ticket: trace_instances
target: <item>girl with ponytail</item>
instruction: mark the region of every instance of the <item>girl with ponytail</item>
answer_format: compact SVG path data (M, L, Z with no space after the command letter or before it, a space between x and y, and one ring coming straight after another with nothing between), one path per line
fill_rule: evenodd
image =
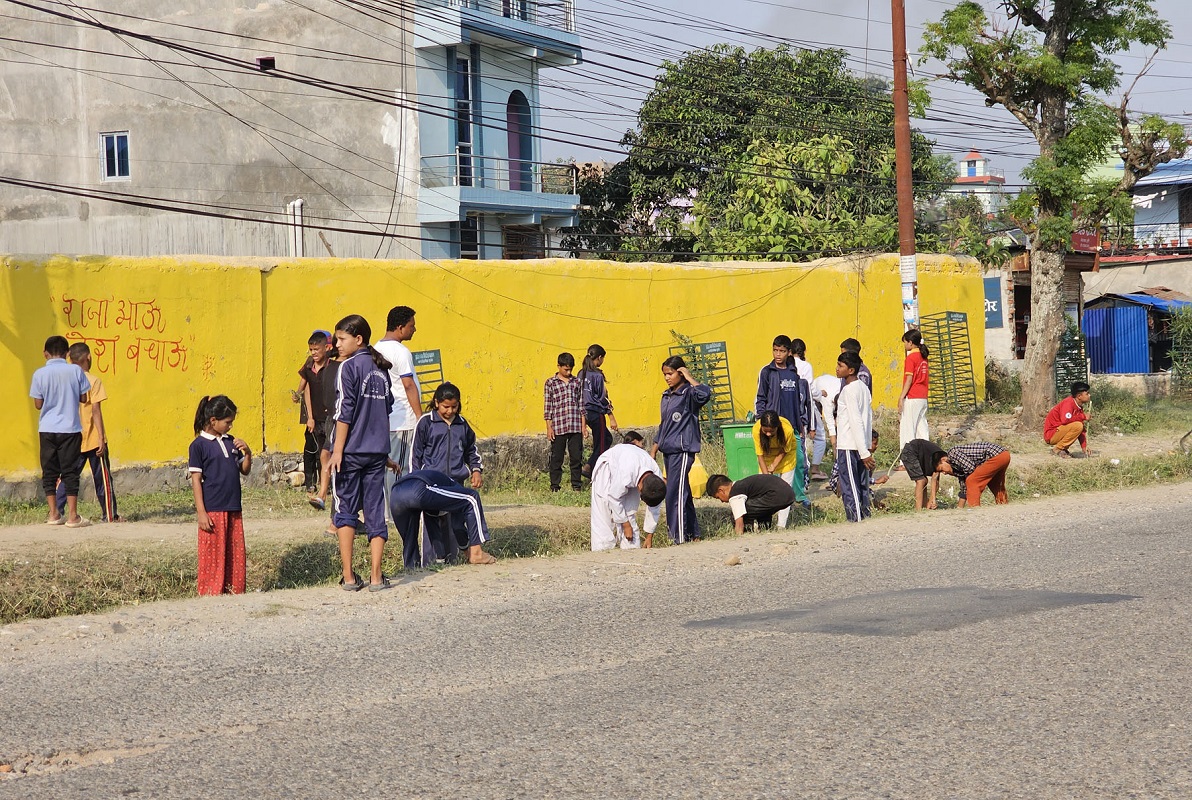
M244 440L228 436L237 412L236 406L226 395L204 396L199 402L194 421L196 437L190 446L188 469L195 502L198 526L198 591L199 595L243 594L246 587L246 560L241 501L241 476L249 474L253 454Z
M608 430L618 431L618 427L608 395L605 377L601 368L606 356L606 350L599 344L592 344L586 351L579 376L581 389L581 403L586 423L592 432L592 452L587 462L582 469L584 475L590 477L596 461L613 443ZM605 420L606 414L608 419L607 426Z
M337 530L342 567L341 586L348 591L360 591L366 584L371 592L389 587L389 580L381 573L381 561L388 532L385 514L385 470L389 465L389 417L394 401L391 389L390 362L370 345L371 329L364 317L354 314L341 319L334 329L341 361L336 380L335 427L332 434L332 450L328 465L334 497L332 523ZM353 549L356 532L357 514L363 510L365 532L369 543L371 579L367 585L353 570Z
M911 328L903 334L902 340L906 353L904 365L904 379L898 406L900 417L900 449L913 439L929 439L929 427L926 419L929 385L928 347L923 343L921 331Z

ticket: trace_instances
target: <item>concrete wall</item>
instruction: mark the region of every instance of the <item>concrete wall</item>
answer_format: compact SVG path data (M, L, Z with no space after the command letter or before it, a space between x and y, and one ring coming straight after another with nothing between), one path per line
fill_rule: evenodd
M197 400L204 394L228 393L241 409L234 430L258 449L293 453L303 446L297 411L289 398L311 329L332 327L345 313L363 313L380 337L388 308L403 303L418 310L415 350L441 349L445 376L461 387L465 414L481 436L541 432L541 384L553 371L557 353L565 349L579 357L595 341L610 352L604 368L619 422L625 427L656 424L662 381L659 369L677 331L699 342L726 341L736 410L742 416L752 408L758 369L769 360L771 339L779 333L804 338L816 373L832 371L841 339L856 335L874 376L876 404L896 403L903 356L898 256L888 255L869 260L833 259L798 265L742 263L658 265L569 260L535 262L151 259L123 258L4 258L0 275L0 341L6 366L0 396L11 414L7 447L0 451L0 477L26 476L37 469L36 413L27 395L30 375L41 364L43 339L55 333L90 339L111 398L105 409L116 464L176 459L185 455ZM921 313L954 310L968 312L976 366L984 362L982 274L978 263L939 256L920 256ZM977 368L978 396L983 396L983 370Z
M1180 186L1149 186L1136 189L1132 202L1134 211L1134 235L1138 245L1169 247L1173 239L1182 247L1189 233L1182 231L1180 224L1179 201Z
M415 199L408 181L398 179L403 135L414 134L393 98L414 89L414 68L406 22L397 16L360 13L331 0L315 0L299 5L271 0L247 5L239 0L201 0L170 8L149 0L126 0L120 3L98 3L94 16L105 24L158 36L192 49L188 52L79 24L68 24L45 13L14 6L1 19L0 119L4 119L5 145L0 156L0 174L97 191L129 193L159 203L245 217L282 216L287 202L302 197L308 221L329 226L404 233L416 238L383 241L375 236L331 231L305 233L306 255L406 257L418 252ZM128 254L195 253L284 257L289 253L286 227L193 216L25 188L0 187L0 211L6 252ZM129 131L131 179L102 182L98 135L118 131ZM283 74L364 89L371 100L287 79ZM274 56L277 72L257 71L256 57Z

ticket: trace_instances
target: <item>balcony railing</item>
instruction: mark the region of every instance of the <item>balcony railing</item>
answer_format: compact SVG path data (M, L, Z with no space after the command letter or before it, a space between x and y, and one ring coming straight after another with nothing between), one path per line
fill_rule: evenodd
M556 194L577 194L578 169L572 164L539 162L456 152L452 154L424 156L421 160L421 185L427 188L462 187Z
M495 15L561 30L571 33L576 33L575 18L575 0L437 0L438 4L459 8L476 10Z

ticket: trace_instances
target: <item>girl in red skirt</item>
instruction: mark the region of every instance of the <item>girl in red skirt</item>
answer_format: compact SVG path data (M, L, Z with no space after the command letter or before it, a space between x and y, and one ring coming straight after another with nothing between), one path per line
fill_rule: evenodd
M240 594L245 592L245 547L241 511L241 476L250 473L252 454L244 440L228 436L238 409L227 396L219 395L214 397L204 396L198 405L194 426L196 437L189 447L189 471L196 507L198 526L198 591L199 595Z

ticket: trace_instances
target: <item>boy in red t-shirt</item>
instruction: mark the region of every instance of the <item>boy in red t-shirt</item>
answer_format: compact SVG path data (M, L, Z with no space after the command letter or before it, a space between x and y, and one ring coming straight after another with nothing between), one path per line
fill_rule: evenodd
M1045 442L1052 446L1052 455L1064 458L1070 457L1069 448L1078 440L1086 457L1093 455L1088 446L1086 432L1089 418L1082 407L1090 402L1090 387L1086 382L1079 381L1072 383L1070 397L1066 398L1051 409L1045 420L1043 436Z

